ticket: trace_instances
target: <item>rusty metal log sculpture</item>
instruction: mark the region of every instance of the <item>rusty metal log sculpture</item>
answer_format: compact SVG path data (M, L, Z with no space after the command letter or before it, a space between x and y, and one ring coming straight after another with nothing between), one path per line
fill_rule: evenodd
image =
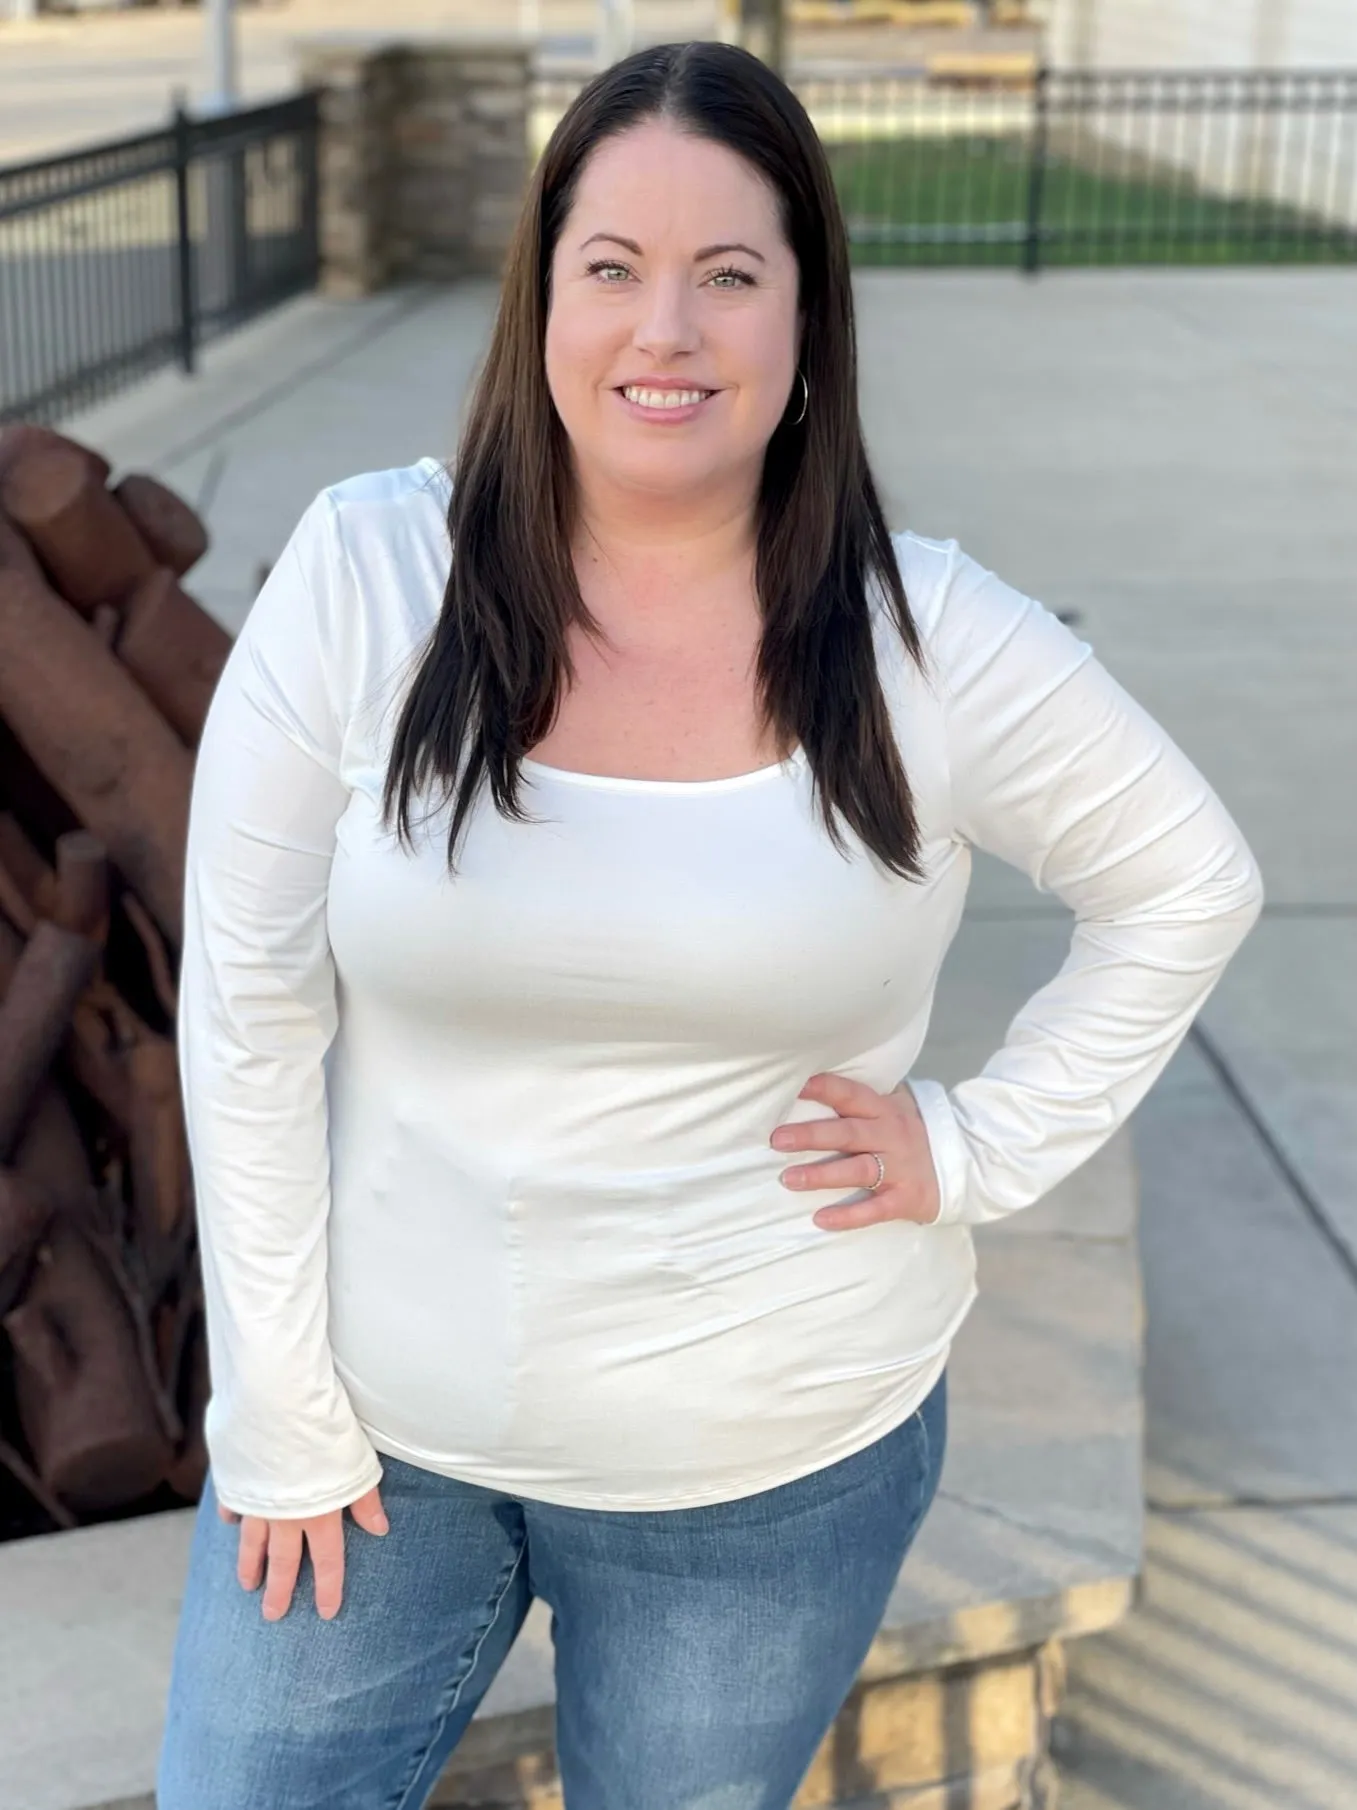
M2 1323L15 1352L14 1379L21 1423L37 1470L49 1490L77 1513L103 1510L147 1494L162 1481L175 1456L160 1419L126 1302L85 1237L69 1222L59 1217L39 1250L33 1277L21 1303L6 1314Z
M101 604L119 605L135 583L153 572L157 560L131 520L106 487L97 469L78 448L58 444L35 448L17 458L0 479L0 508L23 533L62 596L79 612L88 617Z
M47 585L30 546L11 523L0 517L0 712L37 766L89 829L95 833L162 928L177 944L182 910L184 849L192 778L191 754L152 702L80 617ZM10 474L10 483L27 469L22 462Z
M101 455L46 427L20 423L0 429L0 1537L198 1497L207 1465L202 1422L210 1386L189 1159L174 1038L183 869L193 752L232 640L178 582L207 550L207 532L189 505L150 475L130 473L110 489L111 467Z
M232 645L229 634L180 587L172 570L160 566L134 586L122 606L120 626L112 644L118 657L190 748L198 745L209 702Z
M178 577L184 576L208 549L208 536L203 523L190 506L174 492L150 475L133 473L122 479L114 488L112 493L134 524L157 561Z

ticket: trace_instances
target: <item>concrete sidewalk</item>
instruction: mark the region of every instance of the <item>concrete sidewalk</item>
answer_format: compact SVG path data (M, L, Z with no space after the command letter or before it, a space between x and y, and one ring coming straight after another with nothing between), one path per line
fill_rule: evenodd
M210 90L203 10L155 7L6 23L0 15L0 164L64 152L70 148L158 127L167 118L176 88L197 106ZM264 0L237 6L238 91L243 105L261 104L292 91L296 81L295 39L316 33L353 32L399 35L515 35L532 14L516 0ZM549 60L590 58L598 16L597 0L537 0L540 45ZM649 40L711 36L716 32L716 0L641 0L640 29Z
M1081 632L1214 781L1252 840L1270 887L1265 916L1136 1122L1147 1296L1150 1527L1144 1605L1121 1629L1071 1648L1072 1689L1059 1728L1067 1810L1350 1810L1357 1797L1357 1367L1357 852L1343 807L1357 764L1350 688L1356 637L1357 514L1350 506L1357 423L1357 275L1347 272L1078 272L1026 284L1004 273L874 273L859 277L864 408L893 523L948 536L1054 608L1078 612ZM233 627L304 505L325 482L448 449L495 298L488 284L402 291L359 303L301 302L209 352L198 380L169 375L67 426L121 464L153 468L207 511L216 544L189 583ZM945 973L939 1020L965 1019L978 1061L1026 994L1060 961L1067 916L1012 872L981 862L967 920Z

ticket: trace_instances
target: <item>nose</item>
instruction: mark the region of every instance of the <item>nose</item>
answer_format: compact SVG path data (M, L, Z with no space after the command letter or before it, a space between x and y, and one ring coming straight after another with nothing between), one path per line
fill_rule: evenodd
M700 349L700 335L690 287L680 276L655 279L645 289L643 306L633 335L636 348L662 363L679 353L689 353Z

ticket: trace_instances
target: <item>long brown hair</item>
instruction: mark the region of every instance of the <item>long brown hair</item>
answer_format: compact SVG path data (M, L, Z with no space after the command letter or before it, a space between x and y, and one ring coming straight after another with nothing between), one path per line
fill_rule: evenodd
M449 869L479 786L487 777L496 809L522 821L519 760L548 732L572 673L566 633L571 623L598 632L580 594L570 551L576 504L568 440L549 394L543 359L552 260L583 166L600 141L659 116L735 152L770 182L799 272L802 363L810 396L803 423L784 418L767 445L757 508L756 586L764 625L756 670L764 719L785 747L800 742L814 775L825 830L842 853L846 847L835 811L891 871L919 876L916 814L877 672L867 591L874 580L882 589L909 655L922 665L920 646L866 454L857 407L857 353L847 238L825 152L799 100L765 64L742 49L716 42L693 42L639 50L592 79L558 123L533 174L506 263L497 317L456 455L448 516L452 561L440 617L399 712L384 794L384 821L396 810L400 839L409 845L411 796L435 776L455 801L447 848Z

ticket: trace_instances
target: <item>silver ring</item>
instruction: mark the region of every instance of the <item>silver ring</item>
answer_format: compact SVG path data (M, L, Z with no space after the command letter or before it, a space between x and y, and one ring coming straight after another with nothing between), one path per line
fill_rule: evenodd
M868 1191L876 1191L884 1182L886 1178L885 1164L880 1154L873 1151L872 1155L878 1166L878 1175L876 1181L868 1185Z

